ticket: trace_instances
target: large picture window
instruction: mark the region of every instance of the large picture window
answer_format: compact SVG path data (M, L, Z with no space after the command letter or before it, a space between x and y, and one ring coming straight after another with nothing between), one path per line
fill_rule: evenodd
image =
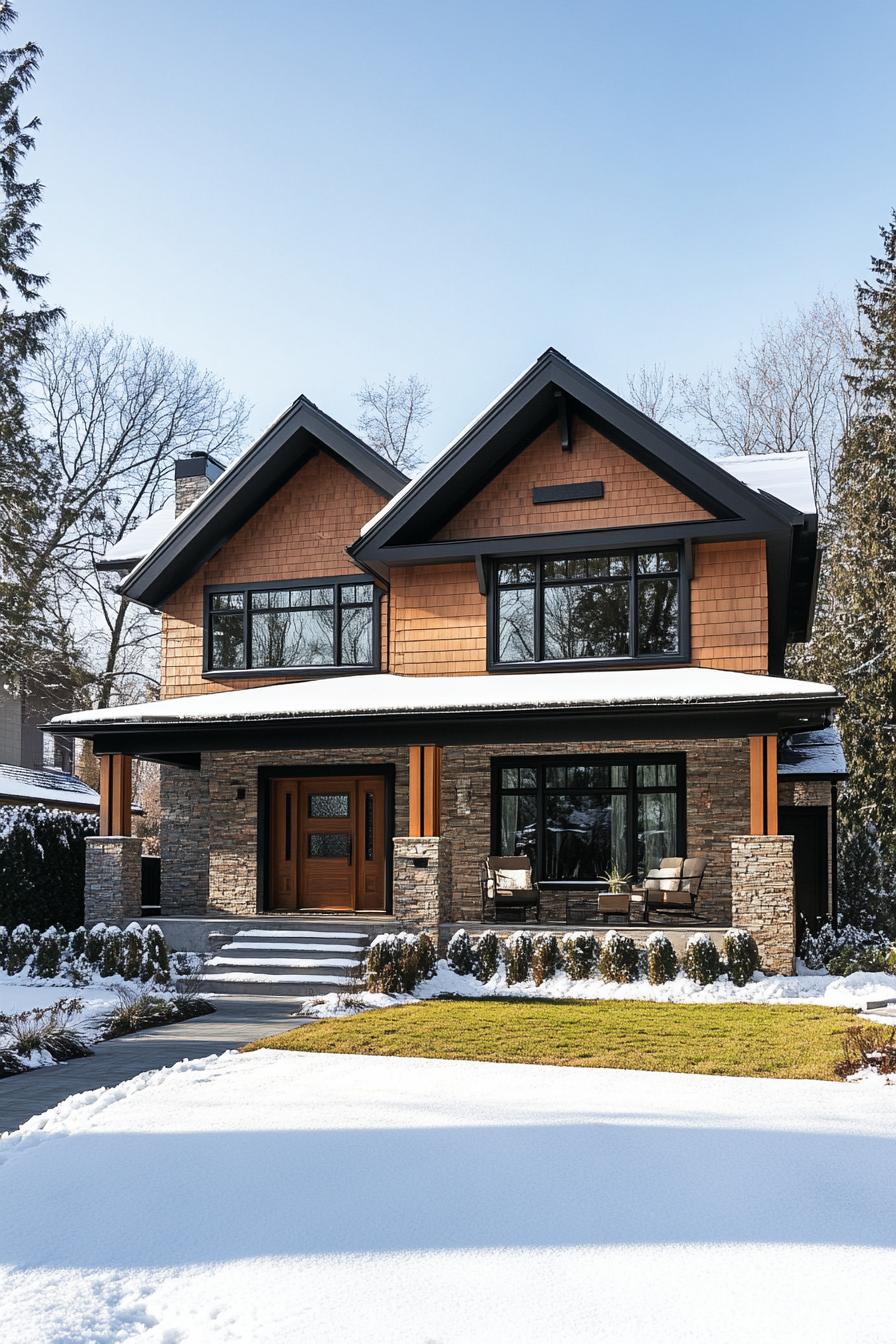
M496 568L492 614L492 658L496 664L624 660L639 658L660 659L678 656L682 653L680 552L675 548L552 558L542 557L499 564Z
M493 781L493 842L501 855L529 854L539 881L567 884L600 881L614 866L621 873L641 878L666 855L677 855L684 851L684 764L681 757L600 757L517 759L495 762Z
M219 589L208 592L207 627L207 668L208 672L242 670L290 670L300 668L344 668L373 667L378 663L376 594L373 583L346 579L305 584Z

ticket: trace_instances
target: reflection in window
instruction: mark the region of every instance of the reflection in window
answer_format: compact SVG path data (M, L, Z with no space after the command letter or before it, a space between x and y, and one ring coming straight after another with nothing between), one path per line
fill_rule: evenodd
M374 589L372 583L335 583L327 585L257 589L211 593L209 600L209 666L211 670L254 668L269 669L374 665Z
M499 565L496 574L495 618L496 626L495 658L499 663L616 659L675 654L679 649L679 557L677 549L663 551L633 552L523 561Z
M499 775L496 819L501 854L528 854L541 881L590 882L601 880L614 865L620 872L641 876L664 855L677 853L680 773L676 762L591 761L586 759L558 764L549 761L503 766Z

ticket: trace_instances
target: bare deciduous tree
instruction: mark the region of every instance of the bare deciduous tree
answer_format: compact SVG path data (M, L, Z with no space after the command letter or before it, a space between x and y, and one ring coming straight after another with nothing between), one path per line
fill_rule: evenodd
M656 364L651 366L642 366L634 376L629 376L627 381L630 401L640 410L662 426L676 416L679 380L662 365Z
M188 450L203 449L225 457L238 445L246 420L245 402L233 398L216 377L153 343L117 333L110 326L93 330L64 324L55 330L27 370L26 383L31 430L52 480L41 528L21 582L50 588L59 621L74 629L84 660L93 670L92 698L100 707L158 683L149 669L157 630L156 619L139 607L124 602L115 591L115 576L97 574L94 562L136 524L157 510L171 487L170 470L174 458Z
M682 386L681 412L692 421L699 442L737 454L785 453L802 450L809 453L821 516L829 512L832 476L840 443L848 432L855 415L858 395L845 379L855 353L856 317L832 295L820 295L809 308L799 310L792 319L782 319L762 329L759 339L741 351L732 369L724 374L716 370Z
M370 446L399 468L408 470L419 464L422 459L419 447L419 434L429 420L431 411L429 399L430 386L413 374L402 380L389 373L380 384L365 383L356 398L361 408L357 427Z
M695 445L732 454L784 453L804 450L809 453L821 517L829 513L832 474L840 444L854 419L858 396L846 379L856 348L856 317L835 296L821 294L808 308L763 327L757 339L741 349L730 369L711 369L695 380L671 375L661 366L643 368L628 383L633 403Z

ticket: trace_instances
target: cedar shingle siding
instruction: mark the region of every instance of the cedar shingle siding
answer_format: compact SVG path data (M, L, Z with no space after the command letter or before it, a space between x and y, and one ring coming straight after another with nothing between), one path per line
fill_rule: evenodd
M202 673L203 641L203 587L208 584L264 582L362 573L346 554L346 546L355 539L363 523L384 504L381 496L331 457L320 453L297 472L165 605L162 624L162 698L270 684L266 678L204 679Z
M551 425L459 511L436 536L440 540L630 526L709 519L710 514L584 422L574 417L572 429L573 450L562 451L558 425ZM599 500L581 500L539 505L532 504L532 487L595 481L604 482L604 497Z

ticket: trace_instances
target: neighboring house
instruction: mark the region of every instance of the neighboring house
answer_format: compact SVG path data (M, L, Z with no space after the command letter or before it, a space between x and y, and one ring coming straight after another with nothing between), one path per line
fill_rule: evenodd
M22 702L21 697L0 688L0 805L41 805L66 810L97 813L100 805L100 795L73 774L73 741L72 736L42 732L40 724L48 715L48 706Z
M666 854L708 859L696 914L714 927L734 921L754 929L768 966L792 967L796 924L790 839L781 839L780 800L797 840L798 897L807 916L830 912L833 900L832 781L842 776L842 758L829 749L816 768L793 775L821 729L828 747L835 689L784 677L786 645L809 638L818 571L817 518L807 458L801 454L710 461L550 349L412 482L302 396L225 472L200 453L177 466L177 516L151 525L148 550L125 540L106 564L122 571L124 596L162 611L162 701L61 717L54 725L91 740L104 761L107 840L95 844L88 871L88 916L126 918L140 912L123 803L129 757L161 761L162 915L196 916L321 911L363 915L442 933L480 918L479 863L488 853L531 853L543 888L542 920L564 920L569 898L596 890L610 866L640 877ZM824 808L823 822L796 824L802 809Z

